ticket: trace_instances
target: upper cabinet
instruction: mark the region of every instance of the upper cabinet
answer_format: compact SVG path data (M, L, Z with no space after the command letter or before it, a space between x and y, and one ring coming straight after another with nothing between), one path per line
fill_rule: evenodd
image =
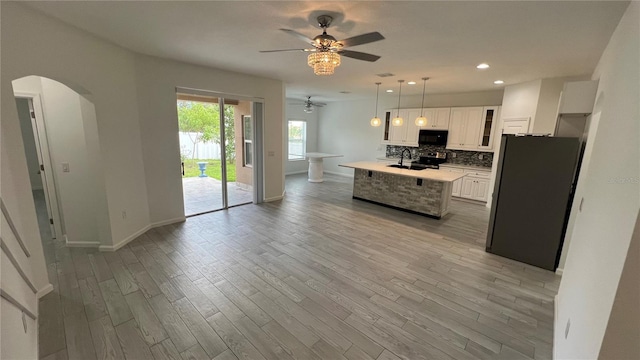
M451 112L447 145L447 149L472 150L478 150L478 139L483 110L483 107L459 107L457 108L451 108Z
M498 120L499 106L491 106L489 107L484 107L480 129L479 146L478 144L479 149L488 151L492 151L493 149L494 132L496 124Z
M449 127L451 108L426 108L423 113L427 120L427 125L421 128L423 129L434 130L448 130Z
M384 124L383 137L383 143L393 145L417 147L420 127L415 124L415 118L420 115L420 109L401 109L399 110L387 110L384 115L383 126ZM392 119L399 114L403 119L403 124L400 126L393 126Z
M499 106L488 106L484 107L466 107L411 109L393 109L385 111L382 121L383 133L382 144L417 147L420 130L448 130L447 149L478 151L493 151L493 139L500 108ZM427 119L427 125L421 128L415 124L415 120L422 113ZM394 127L391 120L399 114L403 119L403 125Z
M493 138L495 127L498 118L499 106L488 106L486 107L465 107L451 108L447 146L448 149L487 151L493 151Z

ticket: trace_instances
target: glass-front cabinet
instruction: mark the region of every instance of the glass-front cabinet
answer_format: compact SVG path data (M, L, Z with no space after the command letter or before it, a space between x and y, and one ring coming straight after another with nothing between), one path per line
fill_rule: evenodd
M382 119L383 131L383 136L382 143L389 143L391 134L390 135L391 125L391 112L389 111L385 111L384 118Z
M499 106L487 106L489 107L484 107L483 112L478 144L478 149L483 150L493 150L493 136L496 124L498 120Z

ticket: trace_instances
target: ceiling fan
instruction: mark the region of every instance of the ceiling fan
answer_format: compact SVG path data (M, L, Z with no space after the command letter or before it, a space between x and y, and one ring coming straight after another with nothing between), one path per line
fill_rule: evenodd
M290 105L300 105L304 106L303 112L307 113L312 113L315 106L316 107L322 107L326 105L325 103L313 102L310 100L310 96L308 96L306 101L300 102L290 103Z
M385 39L379 32L372 32L352 37L342 40L338 40L326 32L333 19L330 15L320 15L317 19L319 27L323 29L323 33L317 36L312 39L300 33L290 29L279 29L300 39L312 46L312 48L271 50L259 51L264 53L273 52L294 51L311 52L308 57L308 65L314 68L315 75L330 75L334 73L335 68L341 64L340 55L359 60L374 62L378 60L381 56L356 51L346 50L343 48L366 44Z

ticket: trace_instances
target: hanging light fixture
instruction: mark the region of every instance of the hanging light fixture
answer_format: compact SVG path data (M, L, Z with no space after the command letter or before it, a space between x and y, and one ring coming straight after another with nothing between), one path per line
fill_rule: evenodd
M371 120L370 122L371 126L375 127L379 127L381 124L381 120L377 115L378 105L379 91L379 87L381 83L382 82L376 82L377 87L376 98L375 115Z
M401 91L401 87L404 80L398 80L399 84L399 93L398 100L397 115L396 117L392 119L392 125L395 126L402 126L403 124L403 119L399 114L400 103Z
M421 112L420 116L415 119L415 124L420 127L423 127L427 125L427 121L426 117L423 116L424 104L425 91L426 85L426 81L430 78L426 77L422 77L423 83L423 90L422 99Z
M330 75L334 74L335 68L341 65L341 59L339 54L335 52L329 51L320 51L309 54L308 59L308 65L314 69L314 75Z

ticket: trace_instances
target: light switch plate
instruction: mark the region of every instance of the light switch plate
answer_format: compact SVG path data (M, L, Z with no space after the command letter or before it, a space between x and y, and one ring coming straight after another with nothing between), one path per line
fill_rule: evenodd
M70 168L69 163L62 163L62 171L65 172L70 172Z

